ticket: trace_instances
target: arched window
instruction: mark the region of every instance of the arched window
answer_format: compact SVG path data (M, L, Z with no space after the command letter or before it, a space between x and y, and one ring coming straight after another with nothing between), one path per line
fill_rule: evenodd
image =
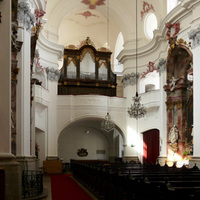
M157 22L157 18L155 14L154 13L150 13L146 15L144 22L144 29L145 35L148 39L152 39L153 37L153 32L156 28L157 29L158 24Z
M123 64L119 63L117 59L117 57L121 51L122 51L124 47L123 48L124 42L124 41L122 33L120 32L117 39L115 46L114 61L114 72L117 73L122 73L123 69Z
M167 14L177 6L180 2L179 0L167 0Z

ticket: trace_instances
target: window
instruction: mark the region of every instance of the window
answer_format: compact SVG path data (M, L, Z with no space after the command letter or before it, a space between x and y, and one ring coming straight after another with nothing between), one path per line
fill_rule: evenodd
M177 6L180 2L181 1L175 0L167 0L167 14Z
M156 14L150 13L147 15L146 16L144 22L144 30L145 34L148 39L152 39L153 37L153 32L156 28L157 30L157 19L155 15Z

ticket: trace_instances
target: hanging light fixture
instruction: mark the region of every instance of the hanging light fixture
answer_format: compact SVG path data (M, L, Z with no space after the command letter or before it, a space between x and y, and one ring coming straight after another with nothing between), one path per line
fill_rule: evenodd
M137 119L145 116L146 112L146 108L140 103L141 99L141 98L138 94L138 80L139 76L137 71L138 69L137 51L137 37L138 35L137 30L138 32L137 27L137 0L136 1L136 77L135 75L136 79L136 94L134 98L133 96L133 105L132 103L129 109L128 107L128 113L131 118L135 118Z
M116 125L112 122L111 117L109 113L106 114L108 115L106 115L104 120L102 121L101 125L101 129L105 131L105 132L109 132L113 130L115 126Z
M112 122L111 117L108 111L107 114L101 124L101 129L107 132L109 132L113 130L115 126L116 125ZM109 0L107 0L107 45L106 45L108 49L109 47ZM108 103L108 97L107 100L107 112L108 110L108 106L109 108Z

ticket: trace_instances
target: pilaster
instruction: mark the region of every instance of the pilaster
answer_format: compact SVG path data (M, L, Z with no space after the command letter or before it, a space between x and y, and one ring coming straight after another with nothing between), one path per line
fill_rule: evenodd
M22 185L21 180L21 169L19 164L14 160L15 156L11 154L11 19L12 13L11 9L12 5L12 1L1 1L1 9L2 21L0 25L0 35L4 37L0 37L0 61L1 65L0 82L0 125L1 129L0 134L0 166L5 172L5 200L21 200L21 193L22 195L21 188Z
M167 122L167 116L165 100L166 100L166 94L163 88L166 82L166 59L162 58L161 58L158 63L157 68L159 69L160 79L160 94L161 98L160 104L161 102L160 109L161 109L160 116L161 120L160 129L160 152L158 160L160 165L165 164L165 162L167 158Z
M192 41L192 45L193 61L193 154L192 158L189 163L190 167L194 166L195 162L199 168L200 166L200 144L199 146L200 136L199 132L200 128L200 121L199 123L200 115L200 111L199 113L200 107L200 96L199 89L200 81L199 77L200 73L200 67L199 69L200 63L199 55L200 49L200 25L199 27L195 29L190 31L189 35L189 39L193 40Z

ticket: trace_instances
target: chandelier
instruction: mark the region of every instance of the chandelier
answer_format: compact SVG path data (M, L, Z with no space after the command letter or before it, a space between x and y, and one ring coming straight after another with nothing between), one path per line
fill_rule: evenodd
M137 0L136 1L136 77L135 75L136 79L136 94L134 98L133 96L133 105L132 103L129 109L128 107L128 113L131 118L135 118L137 119L145 116L146 112L146 108L140 103L141 99L141 96L138 95L138 78L139 76L137 70L138 66L137 53L137 33L138 35L137 30Z
M101 129L107 132L109 132L113 130L115 126L116 125L112 122L111 117L108 112L107 115L106 115L104 120L102 121L101 125Z
M138 96L138 94L136 91L136 95L137 96L133 97L133 105L132 103L130 108L128 108L128 113L131 118L135 118L137 119L145 116L146 112L146 108L140 103L141 97L142 96Z
M108 111L108 97L107 99L107 115L106 115L104 120L101 123L101 129L105 131L105 132L109 132L113 130L115 127L115 123L112 122L111 117ZM109 48L109 0L107 0L107 48Z

